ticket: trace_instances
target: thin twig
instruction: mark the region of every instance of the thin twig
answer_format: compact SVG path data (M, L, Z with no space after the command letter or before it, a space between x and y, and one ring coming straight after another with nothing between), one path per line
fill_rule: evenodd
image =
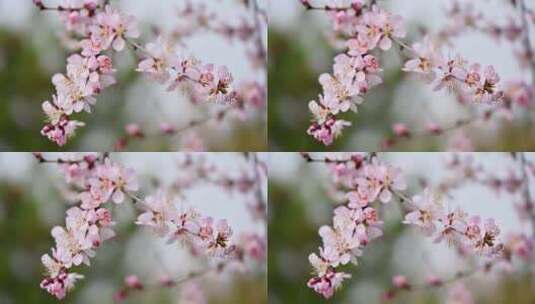
M126 192L127 195L131 198L132 198L135 203L144 203L145 205L145 201L141 198L134 194L130 192Z
M314 162L319 163L335 163L339 164L346 163L353 161L352 159L332 159L327 157L323 158L315 158L311 156L308 152L301 152L300 154L306 161L310 163Z
M535 237L535 214L530 187L529 170L525 153L520 153L519 157L521 166L522 174L522 178L524 186L523 193L527 211L529 212L529 215L532 229L532 233Z
M390 191L401 200L402 203L406 203L413 204L413 203L412 199L411 199L404 194L398 191L391 188L389 188Z
M258 49L258 53L261 58L262 58L263 66L266 67L267 61L267 56L263 40L263 32L262 25L259 18L261 17L260 12L259 6L257 0L252 0L252 5L254 17L254 22L256 34L256 44Z
M523 43L525 50L527 56L530 61L530 65L532 80L532 84L535 84L535 56L531 42L530 34L529 25L527 18L527 10L526 5L524 0L518 0L518 5L520 9L522 23L523 33L524 34Z
M405 141L419 138L428 137L436 137L444 135L453 132L462 128L481 121L488 119L489 116L487 114L480 116L474 116L470 118L457 120L454 124L444 127L438 127L437 131L430 130L414 132L409 131L409 133L405 136L398 136L388 137L387 140L391 140L391 144L395 146L398 142L399 144L398 140L405 140Z
M256 153L252 153L252 159L253 167L255 182L255 194L258 204L261 204L261 207L264 208L268 205L267 204L264 199L263 195L262 186L262 182L259 170L261 170L260 165L260 161L258 158L258 154ZM264 215L264 219L266 219L265 217Z

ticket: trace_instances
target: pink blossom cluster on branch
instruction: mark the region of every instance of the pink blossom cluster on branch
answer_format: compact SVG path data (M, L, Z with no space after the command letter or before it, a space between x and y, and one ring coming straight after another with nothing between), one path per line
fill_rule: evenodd
M88 154L81 156L70 154L57 159L47 159L40 153L34 153L35 157L42 163L52 163L57 164L72 192L67 195L75 205L66 211L65 227L56 226L51 230L56 244L51 254L42 255L42 261L48 272L40 286L59 299L63 299L69 290L73 288L76 281L84 277L80 274L70 271L72 267L84 264L90 266L90 258L95 257L95 251L105 241L114 237L116 233L112 228L114 224L110 209L105 207L109 201L120 205L128 196L140 211L135 222L138 226L150 228L159 236L166 239L169 244L174 243L186 247L192 255L206 262L217 262L215 266L210 266L204 271L194 276L200 276L210 271L220 272L230 264L243 268L250 262L262 263L266 259L267 243L265 236L255 232L246 232L236 235L225 219L217 219L203 214L194 208L181 206L185 201L184 191L192 188L200 182L199 177L190 177L188 184L174 182L168 189L162 186L155 194L140 198L136 193L139 187L135 172L112 160L108 154ZM116 294L116 300L125 299L132 290L140 290L149 283L142 284L138 279L135 285L131 276L127 286ZM265 178L258 177L246 182L247 186L239 188L245 193L261 191ZM184 280L168 278L154 286L174 287ZM260 163L256 155L252 155L251 166L255 173ZM196 167L197 159L186 156L189 166ZM217 184L216 186L228 189L226 185ZM211 170L211 176L216 176L217 172Z
M220 101L224 106L220 109L208 109L205 117L193 119L180 126L166 118L159 122L158 131L153 131L139 123L131 123L125 126L125 134L116 142L115 150L124 150L132 141L140 141L163 135L168 137L184 134L181 141L181 151L202 151L206 149L203 140L194 129L213 123L218 125L226 118L236 118L242 121L249 119L265 108L267 97L267 89L265 84L266 62L266 47L263 41L267 20L264 12L256 1L238 2L233 9L237 23L203 1L184 1L177 13L176 23L168 33L160 33L158 38L144 47L138 45L134 46L142 53L142 59L136 70L147 75L155 81L164 85L171 90L179 88L186 93L189 100L193 105L199 105L208 100ZM200 37L207 34L206 39L211 39L214 34L219 36L231 46L238 44L243 47L248 62L254 73L243 79L235 80L226 67L202 63L195 57L184 50L189 43L188 39Z
M163 84L167 84L167 90L172 91L179 87L189 87L192 93L193 99L198 102L207 101L224 102L229 103L233 102L236 97L236 92L232 90L230 86L234 80L225 66L216 67L212 64L204 64L194 57L184 55L179 52L171 42L166 41L164 37L160 36L155 42L148 43L143 50L145 50L144 59L138 65L137 71L148 74L152 78L158 82Z
M442 55L438 52L439 57L435 57L440 45L452 46L455 39L467 33L477 32L490 38L501 47L505 45L509 47L521 71L525 71L531 74L532 81L520 80L521 73L514 78L501 81L500 90L493 84L500 79L489 65L481 72L483 68L478 64L472 65L466 72L461 70L457 78L465 80L461 87L453 86L458 104L473 114L469 117L457 119L449 125L440 125L435 122L428 120L424 129L402 123L395 123L392 127L392 135L385 139L382 144L382 149L389 149L399 142L419 137L441 136L449 132L454 133L448 144L448 149L455 151L474 151L474 145L463 129L463 127L479 122L489 123L492 118L503 118L509 121L526 116L515 112L523 113L532 109L535 98L535 59L530 31L534 24L533 11L526 7L524 1L511 1L503 3L503 11L513 8L513 14L507 16L504 20L486 15L484 9L475 6L477 2L452 0L449 7L445 12L448 20L448 24L435 35L425 37L423 41L413 45L412 53L419 53L424 60L416 58L406 64L404 70L417 72L423 75L423 79L436 78L437 73L429 74L424 72L426 64L440 59ZM470 94L466 95L467 87L469 92L475 92L475 100L486 100L494 95L502 101L489 107L476 107L470 102L474 99ZM410 51L412 50L408 45L402 45ZM415 69L415 65L423 65ZM475 75L469 70L475 70ZM528 120L534 119L529 115Z
M357 264L357 258L363 254L362 250L373 240L382 235L382 221L378 215L377 208L371 205L375 202L387 203L391 201L393 190L404 190L406 185L399 169L378 161L375 157L370 159L358 154L352 156L351 160L346 162L336 162L328 164L330 170L337 182L347 189L346 196L346 204L335 209L333 219L333 226L323 226L319 229L319 233L322 238L323 246L319 250L319 256L315 252L308 257L315 271L315 276L308 281L308 286L326 298L331 298L336 289L340 287L343 281L352 276L343 272L337 272L336 268L350 263Z
M81 160L65 159L57 161L64 175L67 182L83 190L79 194L80 206L70 208L66 213L65 227L55 226L51 233L55 240L56 246L52 250L52 256L46 254L42 256L42 261L47 270L47 276L41 283L41 287L59 299L65 298L67 291L73 287L76 280L83 278L83 276L73 272L67 272L71 267L83 264L90 265L90 258L95 255L94 250L100 246L103 242L115 236L115 232L111 228L113 224L111 212L101 205L111 201L117 204L124 202L125 192L138 190L137 180L132 169L128 169L117 163L113 162L108 158L99 158L94 155L86 155ZM39 160L46 161L40 154L36 154Z
M519 200L524 203L517 205L520 220L530 222L535 234L535 215L529 187L535 172L533 163L527 160L525 155L516 155L512 163L508 158L504 163L510 163L510 171L506 174L497 174L487 170L480 164L476 163L472 155L454 155L447 163L447 170L453 174L448 176L435 187L430 186L424 176L420 181L424 190L410 198L406 193L404 174L400 169L380 160L376 154L331 154L325 157L315 157L307 153L302 153L306 161L324 163L330 172L334 191L331 196L336 200L336 206L333 212L332 225L320 227L319 234L322 239L323 246L319 248L319 254L313 252L308 258L314 269L314 277L309 280L307 285L325 298L330 298L346 279L351 278L351 274L337 269L350 263L357 265L357 261L369 243L383 235L381 216L384 212L377 212L382 203L387 203L394 197L399 201L403 214L400 220L403 224L414 226L424 235L430 238L435 243L443 242L455 250L460 257L467 258L477 257L473 270L459 272L454 278L446 279L430 274L425 283L420 285L401 275L393 276L392 288L385 293L385 299L393 299L397 293L421 288L441 287L449 283L458 281L479 271L488 272L494 268L513 271L513 257L531 264L535 259L534 238L523 233L512 233L502 236L501 231L495 220L491 218L484 219L477 215L470 215L459 206L452 210L448 202L457 190L468 185L477 185L492 191L505 192L514 202Z
M351 126L351 122L337 118L337 115L351 110L357 113L357 106L363 103L363 98L371 88L380 84L382 80L378 73L382 71L376 50L387 51L396 43L401 49L409 52L411 58L404 64L403 71L418 74L425 83L431 83L435 91L446 89L455 92L471 104L489 104L494 106L502 102L505 94L499 87L500 78L492 66L483 67L478 63L470 63L460 55L452 57L443 55L440 47L430 37L426 37L410 46L401 40L406 36L402 17L391 13L379 7L376 1L353 0L344 2L344 5L332 4L317 4L310 0L300 0L306 9L324 11L331 21L334 33L344 41L345 47L344 52L336 56L332 74L324 74L319 77L319 81L323 88L323 93L317 101L310 101L309 108L315 118L307 133L325 145L331 145L336 137L340 136L345 128ZM441 128L437 127L437 133L441 133Z
M80 36L79 44L80 52L69 57L67 61L67 74L56 74L51 78L56 90L52 101L45 101L42 106L48 118L48 122L40 133L61 146L65 145L69 137L73 135L78 127L83 127L84 123L70 118L73 114L84 111L89 112L96 102L96 98L103 89L115 83L113 63L106 51L111 50L119 52L125 48L126 39L140 37L136 22L132 16L127 16L112 8L107 1L94 0L74 1L64 1L62 5L54 8L48 7L40 0L33 0L34 4L42 10L53 10L57 11L63 24L68 31Z
M478 216L470 216L458 206L453 212L447 212L446 205L440 197L426 188L423 194L413 196L408 204L411 211L405 217L403 223L418 226L425 235L433 238L435 243L445 241L447 244L454 245L464 254L473 254L491 259L502 255L503 245L498 238L500 230L493 219L487 219L484 221Z
M179 241L180 242L186 242L192 247L192 251L198 254L205 254L218 257L225 257L234 253L235 247L229 243L232 235L232 230L229 226L226 220L220 220L215 223L212 217L204 217L195 210L191 209L181 212L177 209L176 204L170 197L166 197L164 192L160 191L156 195L146 197L142 203L145 212L138 216L136 224L149 227L159 234L162 237L168 238L169 242Z
M193 103L219 102L243 111L245 104L261 108L265 102L265 94L258 82L246 82L238 85L236 90L233 86L234 79L226 66L217 66L205 63L185 51L185 46L162 34L153 42L147 43L146 47L142 47L134 40L140 36L135 18L124 14L110 6L109 1L99 0L64 1L58 7L48 7L40 0L33 0L34 4L43 11L56 11L66 30L78 37L76 43L77 53L70 56L67 61L66 74L55 74L52 79L56 92L51 101L45 101L42 106L48 121L40 133L62 147L80 126L84 126L83 122L71 118L75 114L83 111L90 112L102 90L116 83L114 76L115 71L111 58L111 53L122 51L127 45L141 52L142 56L136 70L148 75L160 83L165 84L169 91L180 90L189 94ZM177 126L161 125L161 130L165 135L178 133ZM251 39L247 36L242 39Z

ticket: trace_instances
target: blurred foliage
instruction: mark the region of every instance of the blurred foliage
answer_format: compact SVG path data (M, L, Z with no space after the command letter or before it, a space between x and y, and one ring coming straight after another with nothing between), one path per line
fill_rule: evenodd
M50 98L46 92L50 89L50 76L44 71L39 62L37 50L27 45L28 37L0 28L0 51L2 57L3 67L0 71L0 130L1 134L0 143L2 150L18 150L22 151L37 150L55 150L53 145L44 138L36 135L42 126L44 119L40 105L42 101Z
M325 300L305 285L311 276L312 268L308 261L308 255L316 250L322 244L317 229L322 225L330 225L332 208L327 197L323 192L324 188L319 183L324 183L305 161L295 176L307 176L306 181L299 179L281 181L273 178L269 180L269 251L268 266L269 302L273 304L286 303L344 303L361 304L353 298L358 294L368 299L365 303L381 303L382 294L391 287L391 277L397 274L394 259L396 255L395 247L405 232L405 226L401 224L400 211L396 204L389 204L380 211L394 216L385 223L384 236L365 249L357 267L350 265L342 269L352 275L332 299ZM522 273L509 276L505 275L503 281L491 292L471 286L472 280L465 280L478 303L497 304L535 304L535 280ZM400 293L393 303L434 304L443 303L441 299L451 285L442 288L434 289L423 289L408 293ZM321 223L311 219L311 213L316 218L320 213ZM418 259L417 252L413 258ZM319 213L318 209L325 212Z
M68 207L61 198L49 175L43 172L42 165L36 165L32 170L32 178L25 182L19 182L4 179L0 179L0 304L56 303L60 302L38 286L45 272L41 262L41 255L48 252L55 242L49 233L54 225L64 225L64 217L59 215L57 223L51 224L44 221L47 211L64 212ZM127 245L140 230L132 221L120 222L115 218L118 222L116 227L117 237L98 248L96 257L92 259L90 268L84 265L72 268L74 271L84 275L85 279L77 282L75 287L61 303L82 303L86 304L99 303L113 303L112 294L121 288L125 276L131 274L125 262ZM230 304L267 303L267 274L261 273L231 274L231 282L200 278L199 282L210 303L221 304ZM123 303L128 304L154 303L163 304L178 303L179 287L173 288L152 288L146 291L134 293ZM225 294L220 294L216 292L220 286L210 286L222 283ZM128 205L123 204L120 208L120 212L127 211ZM187 265L185 272L190 269ZM35 193L41 193L38 197Z
M45 122L45 115L41 109L41 103L46 100L51 100L54 89L51 79L54 73L64 73L66 59L69 54L63 47L59 37L55 34L57 29L37 11L29 21L32 32L20 31L0 27L0 151L112 151L116 141L124 135L124 126L129 123L141 123L143 128L158 130L159 121L152 115L148 115L148 122L133 121L127 110L128 96L130 87L142 77L134 68L133 53L131 48L113 56L113 62L127 62L126 66L118 69L117 75L118 84L106 89L98 98L98 102L93 110L93 114L81 113L74 116L87 124L77 130L77 135L71 139L65 147L61 148L39 134ZM196 128L202 138L206 138L206 148L210 151L263 151L267 149L267 124L265 118L259 115L244 123L228 117L231 135L227 135L224 130L213 124ZM171 137L159 136L142 141L131 141L126 151L174 151L179 146L181 135ZM154 112L154 105L148 102L136 111L148 113ZM52 54L61 64L57 65L49 62L44 67L43 60L48 60Z

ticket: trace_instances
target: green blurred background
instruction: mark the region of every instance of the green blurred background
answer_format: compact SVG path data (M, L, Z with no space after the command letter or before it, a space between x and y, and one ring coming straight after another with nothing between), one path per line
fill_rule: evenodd
M32 1L4 0L0 2L0 150L7 151L107 151L112 150L117 140L125 134L124 126L129 123L139 123L148 134L157 134L160 122L164 119L181 127L193 119L203 119L206 115L206 108L200 107L196 108L188 107L183 94L167 93L164 87L136 72L136 57L130 48L112 57L117 69L118 84L108 88L100 95L92 114L76 114L77 119L86 123L64 148L59 148L39 133L45 122L45 116L41 109L42 101L51 100L54 89L51 80L53 73L65 73L65 62L69 52L63 45L65 31L59 23L59 16L54 12L40 12L32 5ZM265 151L267 147L267 135L266 108L259 110L248 110L249 119L245 121L238 120L236 115L230 115L222 126L212 123L194 129L205 142L205 149L209 151ZM219 37L210 34L199 36L191 45L190 52L199 53L197 49L206 49L208 42L213 46L199 56L202 60L212 60L217 64L226 64L234 74L237 83L250 78L263 80L265 76L250 70L240 54L245 50L238 45L230 45ZM154 39L153 26L157 25L167 29L174 24L173 16L179 3L172 1L160 1L158 6L142 0L129 1L113 0L113 5L123 7L125 11L138 17L143 35L139 40L141 44ZM181 135L171 137L155 136L143 141L132 140L126 151L175 151L181 148ZM56 0L44 1L48 5L59 4ZM213 47L220 50L214 56ZM228 0L230 6L233 0Z
M269 252L268 265L269 303L339 303L368 304L381 303L383 293L391 287L391 276L399 274L405 275L414 282L422 282L429 273L448 279L458 270L465 270L463 263L458 261L450 248L434 244L407 226L401 224L401 211L397 202L392 202L379 211L385 219L384 236L371 243L364 251L358 266L351 265L341 269L351 274L352 278L344 282L344 286L330 300L325 300L305 285L313 272L308 260L308 254L317 251L322 242L317 232L320 226L332 224L332 199L327 196L328 175L324 164L308 164L295 153L278 153L271 156L270 163L269 198ZM520 263L511 275L504 274L497 279L492 275L478 275L462 280L473 294L476 303L497 304L535 304L535 281L526 270L535 266ZM487 198L484 192L476 188L473 193L455 194L456 198L465 203L462 208L476 208L479 216L490 212L502 226L502 235L506 235L509 229L520 229L513 206L507 201L491 201L495 194L491 192ZM429 172L441 171L439 158L445 156L437 153L396 153L399 155L379 154L383 158L399 161L392 164L412 164L412 170L408 177L411 193L418 189L419 177L430 176ZM442 304L451 284L439 289L423 289L408 293L402 293L391 303ZM494 158L487 158L484 164L493 166ZM416 162L420 167L414 168Z
M0 166L3 171L0 175L0 304L60 303L39 286L45 271L40 261L41 255L50 251L55 242L49 233L54 225L64 225L66 211L69 207L60 193L64 183L55 166L38 164L29 153L1 153ZM113 303L112 295L121 289L125 275L136 274L147 283L157 282L159 274L167 273L174 278L180 278L195 269L204 269L203 263L191 259L178 244L167 245L153 233L134 224L137 213L129 200L120 205L112 206L117 236L96 250L96 257L92 259L90 268L84 265L72 269L85 276L61 303L91 304L96 303ZM227 271L222 275L206 275L197 280L209 303L228 304L267 303L267 279L265 265L252 264L250 272ZM141 173L142 193L153 193L155 186L148 186L158 178L166 182L165 176L173 176L172 167L173 156L168 154L148 154L136 153L128 156L112 153L112 159L124 161ZM245 229L249 231L256 231L247 220L249 215L244 204L235 197L230 197L219 190L218 202L226 206L220 206L209 200L192 200L189 204L206 204L195 207L213 211L209 214L217 218L227 218L236 235ZM134 293L123 303L127 304L156 303L160 304L179 303L180 287L171 288L152 288L147 291ZM211 187L204 187L199 190L212 197L215 193ZM167 169L162 167L162 159L167 162ZM224 207L228 214L216 211ZM6 173L7 168L13 169ZM232 162L227 158L227 164ZM153 171L159 167L159 172Z
M341 53L330 44L328 19L323 12L307 11L296 1L279 1L276 6L272 6L269 33L269 144L272 151L378 151L383 140L393 135L392 125L399 122L407 124L412 130L423 131L427 121L432 120L444 126L452 125L458 119L470 116L467 110L458 106L447 93L433 93L431 87L401 71L403 60L395 48L380 54L379 59L385 70L381 73L384 83L370 90L359 109L359 113L344 113L341 118L352 122L352 126L344 130L344 134L330 146L325 147L305 133L313 117L308 110L308 102L316 99L322 90L317 78L322 73L331 73L334 55ZM532 130L533 112L516 108L514 123L499 117L490 123L477 123L462 129L474 143L476 151L528 151L535 148L535 134ZM511 46L503 42L498 44L484 34L469 32L454 41L456 49L470 60L494 65L502 78L502 83L512 80L529 79L529 71L521 70L514 58ZM449 22L443 11L449 2L445 0L433 2L423 0L405 1L383 0L380 5L402 15L408 31L407 42L420 38L423 27L435 32ZM393 147L391 151L444 151L448 146L448 142L457 134L451 133L437 137L422 137L399 143ZM515 16L509 5L501 1L474 3L477 11L482 11L488 18L501 24L506 23L509 16ZM456 54L456 51L446 51L445 54ZM535 42L535 28L531 32ZM312 3L323 3L326 1L316 1Z

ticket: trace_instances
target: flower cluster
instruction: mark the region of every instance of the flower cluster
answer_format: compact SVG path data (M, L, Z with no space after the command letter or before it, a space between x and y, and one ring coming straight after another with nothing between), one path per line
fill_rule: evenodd
M115 71L110 56L105 54L108 50L120 51L124 49L126 44L126 39L139 37L139 33L133 16L127 16L98 0L86 0L82 1L65 1L61 6L57 7L62 21L67 30L83 37L78 43L78 47L82 50L77 54L71 55L67 61L66 74L57 74L52 77L52 81L56 89L56 93L51 101L46 101L41 105L49 121L41 130L41 134L61 146L65 145L69 137L73 135L78 127L85 126L82 122L71 119L72 114L84 111L89 112L96 102L96 98L104 88L113 85L116 81L113 75ZM48 9L39 1L35 4L43 10Z
M319 77L319 81L323 88L323 95L319 95L319 102L311 101L308 106L315 118L307 133L326 145L330 145L335 138L339 136L344 128L350 126L349 122L336 119L336 115L352 110L356 112L358 105L362 103L362 97L367 93L369 89L381 83L382 79L378 74L381 70L378 59L370 53L377 48L385 51L391 48L393 39L403 38L405 33L400 16L391 14L375 5L364 11L360 1L354 1L352 8L328 11L336 30L352 37L346 41L347 52L334 57L333 74L324 74Z
M205 255L223 258L233 255L235 250L235 246L229 242L233 232L225 220L221 220L214 222L213 218L208 216L203 216L194 209L189 209L183 212L179 212L174 202L161 191L154 196L150 196L145 199L142 204L146 211L138 217L136 224L151 227L163 237L168 237L171 242L176 241L185 242L191 245L192 252L197 255Z
M435 195L429 190L425 190L423 194L414 196L409 203L412 211L406 215L403 223L419 226L427 236L433 237L435 242L445 241L449 244L455 245L464 255L471 254L476 254L492 259L498 257L502 254L503 245L498 238L500 230L493 219L488 219L483 222L479 216L473 216L469 217L467 213L458 207L453 212L447 212L444 203Z
M323 93L317 101L310 101L309 108L315 118L306 132L325 145L331 145L336 137L340 136L344 128L351 126L351 122L337 118L338 114L352 110L356 112L358 107L363 101L363 97L369 89L381 83L382 79L378 74L382 70L376 55L372 54L376 49L388 51L394 43L410 53L411 58L404 65L402 70L420 75L425 83L432 83L436 91L446 88L457 94L459 99L471 104L503 105L505 92L500 88L500 78L492 65L483 67L478 63L470 63L460 55L451 58L443 55L440 48L428 35L411 47L401 40L406 35L401 16L393 14L382 9L373 1L369 2L360 0L347 1L345 6L326 5L322 6L315 6L309 0L300 1L309 10L324 10L330 19L336 37L342 39L345 52L336 56L332 75L324 74L320 76L319 81L323 88ZM480 28L481 16L473 10L473 5L461 6L456 2L449 12L453 24L447 31L440 33L439 37L456 35L460 30L470 26ZM410 138L410 132L398 132L394 129L396 136L400 138ZM443 128L436 126L436 131L429 134L438 135L443 134ZM393 139L383 144L387 148L396 143Z
M309 256L309 260L315 271L316 276L309 280L307 285L326 298L330 298L336 289L340 287L344 279L351 278L349 274L342 272L337 272L336 268L351 262L357 265L357 257L362 255L362 250L373 240L382 235L382 222L378 216L377 209L371 206L374 202L379 201L387 204L392 198L392 191L404 190L406 186L399 169L378 161L377 157L364 161L360 155L355 155L351 161L332 164L335 175L335 179L351 190L346 192L346 204L334 209L333 226L323 226L318 230L324 245L319 250L319 255L314 253Z
M162 184L159 191L142 199L136 193L139 187L135 171L111 160L108 154L86 154L82 155L68 154L55 160L47 159L40 153L34 153L40 163L53 163L58 166L69 188L65 196L75 205L66 212L65 227L54 227L51 233L56 242L51 254L42 255L42 262L48 271L40 286L59 299L64 298L69 290L73 288L76 281L84 277L80 274L70 271L72 267L83 264L90 265L90 258L95 257L95 251L105 241L115 236L111 211L104 206L109 202L120 204L129 196L140 211L135 220L137 226L150 228L170 243L178 243L185 246L193 256L209 265L206 270L194 275L199 276L207 272L220 272L229 265L234 265L238 269L249 269L247 265L260 265L265 261L267 253L267 238L257 231L245 231L236 235L225 219L214 220L212 216L204 215L192 207L185 207L186 191L202 183L206 182L234 195L243 194L247 204L251 195L259 200L258 205L247 205L253 219L257 220L258 213L265 210L263 192L266 179L264 165L254 153L245 158L249 171L238 177L231 176L226 172L209 163L203 156L195 157L186 154L179 164L180 171L189 176L189 180L178 178L167 188ZM145 285L135 276L130 276L125 279L125 287L115 295L117 300L125 299L133 290L142 290ZM186 279L168 279L160 285L164 287L176 286ZM260 218L265 219L265 214Z
M241 24L235 25L223 19L215 12L210 12L205 4L186 2L184 8L178 13L178 25L169 33L158 31L159 35L156 39L143 47L134 40L140 36L134 17L125 15L111 6L107 0L85 0L75 1L64 0L58 7L48 7L41 1L34 1L35 6L44 11L56 11L66 30L78 39L72 44L78 51L67 59L67 73L54 75L52 79L56 91L51 100L43 102L42 107L47 117L47 123L40 133L60 146L65 145L78 128L84 126L83 122L73 119L72 116L83 111L90 112L102 90L116 83L115 70L111 58L113 52L120 52L128 45L140 53L140 59L135 70L164 85L170 91L178 90L185 93L190 101L194 104L213 102L225 104L225 111L218 110L206 120L195 120L180 128L172 123L161 121L158 135L174 135L180 132L189 130L210 120L221 121L230 110L235 110L241 120L249 115L246 110L265 108L266 99L266 88L261 79L248 79L235 86L234 78L225 65L218 66L204 62L189 53L185 40L201 29L205 29L232 40L237 39L246 46L248 55L253 67L265 69L266 51L262 40L264 19L256 1L238 4L244 7L243 11L248 13L250 6L254 7L254 19L243 15ZM182 145L185 150L204 150L204 144L197 134L192 131L185 134ZM130 128L126 128L126 135L118 140L116 146L118 150L126 148L129 139L141 139L150 136L149 132L141 133L142 129L138 124L130 124L137 126L139 130L132 137Z
M225 66L216 67L212 64L204 64L194 57L179 53L173 44L161 36L154 42L148 43L144 49L146 58L139 63L137 71L148 74L152 78L161 83L165 83L169 81L168 86L168 91L186 87L192 92L192 100L196 102L209 101L232 103L236 98L236 92L230 87L233 81L233 77Z
M424 132L411 132L412 136L402 137L397 134L385 141L383 148L389 148L395 144L401 139L413 138L417 136L440 136L447 132L455 132L448 144L448 149L452 151L473 151L475 146L464 130L458 130L468 125L477 122L490 122L492 118L501 118L511 121L515 118L522 118L516 113L533 107L535 82L526 80L515 79L502 82L491 65L484 68L478 63L470 64L460 56L445 59L440 50L440 45L453 45L453 38L457 38L464 33L475 32L488 36L501 45L506 44L511 48L521 70L530 70L533 77L535 70L535 62L529 32L532 12L524 6L524 1L517 1L504 4L513 6L520 15L509 15L503 20L486 15L484 11L476 8L473 2L467 1L452 0L451 5L446 12L449 22L447 26L436 34L433 39L426 37L411 47L403 45L415 58L408 61L403 70L417 73L427 82L434 83L435 88L449 87L454 89L460 106L467 108L471 113L479 113L467 118L459 119L450 126L441 126L431 121ZM452 66L451 73L448 73L448 66ZM476 108L471 101L477 101ZM441 79L440 74L447 77ZM490 106L481 106L485 104Z
M233 236L233 232L226 220L222 219L216 221L210 216L203 215L193 208L188 208L180 210L170 194L159 190L156 194L148 197L141 201L144 212L138 216L136 223L137 225L149 227L161 237L168 238L168 243L177 242L188 245L193 255L198 256L207 256L226 259L243 259L246 257L259 261L265 258L266 252L266 244L264 239L259 235L255 233L245 233L238 236L236 240L232 240Z
M183 134L180 143L180 151L205 151L206 145L196 129L208 125L220 125L224 119L236 119L243 121L250 119L264 109L267 101L267 89L265 83L266 51L263 39L267 21L264 16L264 12L256 1L238 2L232 10L236 18L230 18L221 15L221 12L211 7L209 1L185 1L179 7L176 21L170 31L160 30L158 38L142 47L136 44L135 48L141 53L142 61L137 65L137 70L157 82L164 85L170 90L181 89L188 101L203 114L203 118L193 118L180 126L170 119L160 120L158 130L150 130L136 122L125 126L125 135L118 140L116 146L117 151L125 149L130 142L145 140L161 135L169 137ZM205 39L212 39L214 35L220 36L224 42L234 45L238 43L242 46L251 68L256 73L236 82L225 65L218 66L204 63L188 51L189 39L194 43L196 38L206 35ZM209 100L219 104L209 108L202 106ZM139 132L130 132L129 126L136 126Z
M510 196L514 202L519 201L523 202L517 206L520 220L530 222L535 233L535 215L530 191L531 179L535 174L535 165L522 154L507 158L503 163L513 160L506 172L494 172L477 162L472 155L453 154L446 162L447 176L432 188L425 177L418 179L424 190L410 198L405 192L406 187L402 170L380 161L376 154L330 154L323 158L317 158L307 153L301 155L309 162L325 163L333 180L333 190L329 193L336 205L333 213L332 226L320 226L319 233L323 243L318 252L310 254L308 259L314 270L314 276L306 285L325 298L330 298L346 279L351 278L351 274L339 268L350 263L357 264L357 260L370 242L383 235L383 222L376 202L388 203L394 196L399 200L402 213L400 222L407 225L412 225L436 243L444 243L454 248L459 257L468 259L474 265L467 270L460 270L450 279L429 275L424 284L420 285L402 275L397 275L392 278L392 288L384 293L385 300L392 300L399 292L415 290L419 287L431 288L443 286L479 272L487 273L494 269L510 271L515 268L514 259L531 264L535 258L535 239L523 233L513 232L503 236L500 228L494 219L471 215L464 211L460 205L453 209L446 201L455 196L454 192L467 185L482 187L502 195ZM456 294L454 286L451 294Z
M414 58L406 62L403 71L420 74L424 77L426 81L435 83L434 88L436 91L445 88L456 91L463 95L463 99L470 100L477 103L487 103L501 101L505 92L498 89L499 77L492 66L488 66L483 69L479 63L469 64L468 61L459 55L453 58L446 59L442 54L439 48L433 43L429 37L425 37L422 42L417 42L413 44L412 49Z
M103 160L94 155L87 155L81 160L61 159L58 163L61 168L67 183L77 186L85 190L79 193L77 201L81 201L81 205L71 208L66 212L65 227L57 226L52 229L51 233L55 241L56 246L52 249L52 255L46 254L42 256L42 262L47 270L47 277L41 281L40 286L59 299L64 298L67 291L73 288L75 282L84 276L68 271L71 267L83 264L90 265L90 258L95 255L95 250L105 241L115 236L115 232L111 228L113 224L111 212L101 205L111 200L116 203L121 203L124 199L124 192L138 190L137 182L133 170L125 168L119 164L113 162L108 158ZM40 161L46 161L40 155Z

